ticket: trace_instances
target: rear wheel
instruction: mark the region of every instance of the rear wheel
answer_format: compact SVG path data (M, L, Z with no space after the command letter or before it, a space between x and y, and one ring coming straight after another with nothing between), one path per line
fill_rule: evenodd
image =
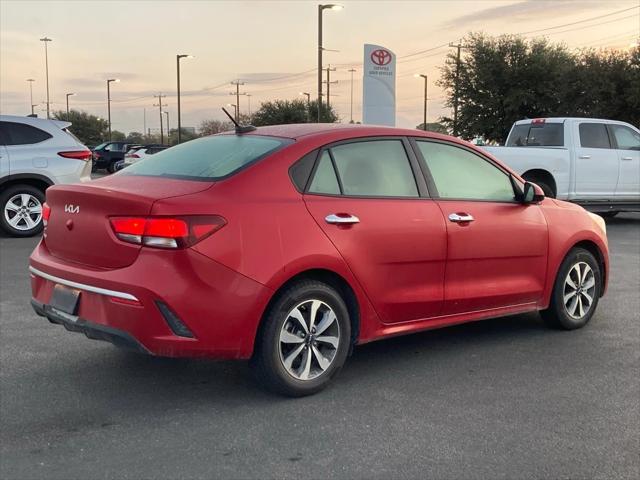
M583 248L576 248L569 253L560 267L555 283L549 308L541 312L544 320L551 327L569 330L580 328L587 324L593 315L597 306L602 286L602 280L600 267L593 254Z
M116 161L109 163L106 170L111 174L116 172Z
M257 379L269 389L279 393L291 396L301 396L313 394L325 388L330 381L341 369L347 357L351 335L349 314L343 298L330 286L319 281L306 280L295 283L282 292L266 314L251 363Z
M42 215L43 208L42 207L45 197L44 192L37 188L30 185L15 185L9 187L0 194L0 204L2 209L2 213L0 217L0 225L7 234L18 237L27 237L35 235L41 232L43 228Z

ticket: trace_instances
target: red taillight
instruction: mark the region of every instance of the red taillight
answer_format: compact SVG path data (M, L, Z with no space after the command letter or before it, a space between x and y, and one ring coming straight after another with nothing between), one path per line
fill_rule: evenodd
M111 225L117 237L126 242L161 248L184 248L195 244L221 228L226 224L226 220L219 216L189 216L180 218L166 217L114 217L110 218Z
M532 120L532 124L537 125L544 124L546 120L545 118L537 118Z
M47 203L43 203L42 208L42 217L44 226L46 226L49 220L51 212L51 208L49 207Z
M85 161L89 161L92 157L92 152L88 150L80 150L78 151L68 151L58 152L58 155L67 158L75 159Z

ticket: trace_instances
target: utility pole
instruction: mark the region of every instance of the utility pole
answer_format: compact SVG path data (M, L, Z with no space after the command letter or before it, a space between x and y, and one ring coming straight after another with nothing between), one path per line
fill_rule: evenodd
M153 105L155 107L159 107L160 129L161 140L160 144L164 145L163 121L163 113L162 106L166 107L168 105L162 103L163 98L167 96L160 93L157 95L153 95L155 96L153 97L158 99L158 103Z
M36 105L33 104L33 82L35 82L35 79L30 78L25 81L29 82L30 88L30 100L31 114L32 116L35 115L34 108Z
M170 133L169 112L168 109L162 112L166 115L166 119L167 137L167 144L171 146Z
M326 69L327 79L325 83L327 84L327 89L326 100L327 112L330 108L330 86L333 82L333 84L337 84L339 82L337 81L330 82L330 74L332 71L336 71L336 68L331 68L330 64Z
M177 105L178 127L178 132L177 143L180 144L181 142L181 100L180 96L181 92L180 85L180 60L183 58L195 58L191 55L185 54L176 55L177 71Z
M423 114L423 130L427 131L427 104L428 82L428 76L425 74L414 74L414 77L419 78L423 78L424 80L424 93Z
M252 94L246 93L245 94L248 99L248 113L250 117L251 115L251 98Z
M45 37L40 39L40 41L44 42L45 48L45 55L46 77L46 88L47 100L46 104L47 118L48 120L50 117L50 104L49 83L48 60L48 53L47 44L53 40L45 36Z
M235 119L239 124L239 114L240 98L239 100L240 92L239 87L245 84L244 82L240 82L239 78L237 81L231 82L231 85L235 85L236 87L236 93L235 91L236 99L236 106L237 106Z
M352 68L353 69L348 70L351 74L351 78L350 99L350 123L352 124L354 123L353 116L353 102L354 82L354 72L356 72L356 69Z
M147 107L143 108L143 134L147 131L146 120L146 108Z
M457 48L456 61L456 72L455 76L454 99L454 107L453 130L453 136L457 136L458 132L458 120L459 98L459 82L461 59L461 49L466 47L460 43L456 44L450 43L448 47Z

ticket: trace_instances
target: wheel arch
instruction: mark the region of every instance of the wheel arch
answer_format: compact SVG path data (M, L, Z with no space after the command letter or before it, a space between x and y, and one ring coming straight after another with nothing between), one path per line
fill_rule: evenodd
M554 199L557 195L557 183L552 173L547 170L538 168L528 170L522 174L522 178L528 181L535 182L536 180L540 180L546 182L552 190Z
M594 242L590 240L583 240L576 243L568 250L563 259L573 250L577 248L581 248L586 250L590 252L596 259L598 263L602 277L602 286L599 297L602 297L604 293L607 282L607 270L605 262L604 256L598 245Z
M292 284L302 280L316 280L327 284L336 289L341 295L345 301L349 314L351 326L350 353L358 339L360 331L360 324L361 308L355 291L348 281L341 275L331 270L324 268L311 268L299 272L285 280L274 292L263 311L260 320L254 341L254 349L258 339L262 332L266 315L269 310L282 292L288 288Z

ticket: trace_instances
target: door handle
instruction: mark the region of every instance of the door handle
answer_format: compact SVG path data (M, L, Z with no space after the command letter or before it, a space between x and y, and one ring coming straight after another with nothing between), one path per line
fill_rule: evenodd
M325 217L325 221L330 224L352 224L361 223L358 217L350 214L340 213L336 214L330 214Z
M579 159L590 159L591 157L591 155L581 155L580 154Z
M622 160L626 161L630 161L633 160L633 157L622 157Z
M474 217L472 215L464 213L460 214L456 213L451 213L448 217L451 222L458 223L466 223L474 221Z

